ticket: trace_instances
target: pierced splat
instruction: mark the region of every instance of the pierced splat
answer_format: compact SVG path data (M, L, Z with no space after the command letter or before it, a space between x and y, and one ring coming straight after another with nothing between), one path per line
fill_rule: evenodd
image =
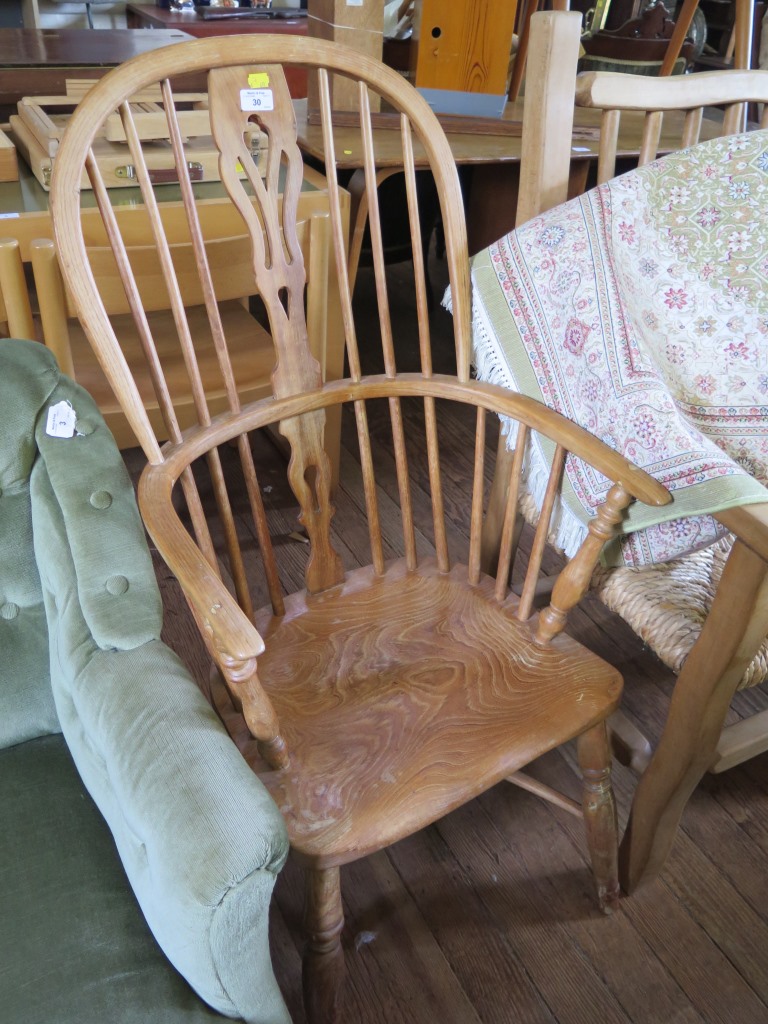
M244 221L251 237L254 278L267 312L277 357L271 381L276 397L285 397L322 387L321 367L310 350L304 304L306 270L296 231L297 209L303 174L303 160L296 141L296 127L292 101L280 66L213 68L209 73L209 99L212 134L220 154L221 180ZM343 580L342 563L330 540L330 524L334 509L330 502L331 466L323 445L326 418L323 409L311 415L283 421L279 428L290 444L289 482L301 507L300 519L311 541L311 553L306 572L307 589L313 593L332 587ZM263 179L251 157L247 135L255 122L268 136L266 171ZM264 109L253 111L244 95L256 78L262 86ZM248 189L237 173L241 166L245 170Z
M321 368L310 352L304 311L305 267L295 228L298 201L303 177L303 161L296 142L296 130L292 104L281 67L271 66L258 69L259 80L270 84L259 92L270 93L265 105L272 104L273 110L242 110L241 94L256 77L254 67L219 68L209 72L209 101L213 137L220 154L220 171L223 184L246 224L251 237L255 280L267 311L278 359L272 379L275 396L283 397L319 387L321 383ZM255 121L266 134L268 141L265 176L257 172L246 138ZM245 182L238 177L238 164L246 171ZM284 167L285 175L281 183L281 171Z

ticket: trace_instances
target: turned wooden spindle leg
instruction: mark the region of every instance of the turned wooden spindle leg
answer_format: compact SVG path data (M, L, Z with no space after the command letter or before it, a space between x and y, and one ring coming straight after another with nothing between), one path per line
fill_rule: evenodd
M618 835L616 809L611 782L611 753L605 723L600 723L578 738L578 756L583 778L583 808L587 842L590 854L600 909L605 913L610 913L619 899L618 862Z
M323 870L307 870L304 921L306 940L303 962L303 995L308 1024L332 1024L336 1021L339 996L344 974L344 961L340 938L344 922L340 886L340 869L336 867Z

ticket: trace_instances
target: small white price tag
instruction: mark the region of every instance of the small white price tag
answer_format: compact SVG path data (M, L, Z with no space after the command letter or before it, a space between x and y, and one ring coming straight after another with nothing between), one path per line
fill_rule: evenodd
M272 89L266 88L260 88L256 89L244 89L240 90L240 103L242 111L272 111L274 107L273 93Z
M76 412L67 401L62 401L49 408L47 416L46 433L52 437L69 438L74 437L76 422Z

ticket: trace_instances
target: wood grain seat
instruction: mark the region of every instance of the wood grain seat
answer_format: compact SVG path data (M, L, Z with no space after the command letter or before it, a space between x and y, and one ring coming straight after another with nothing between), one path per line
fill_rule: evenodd
M287 599L285 616L276 619L269 608L256 615L256 624L267 646L259 662L261 682L285 725L285 740L293 754L288 768L260 775L285 816L294 852L318 868L343 864L397 841L466 802L567 739L571 731L584 732L602 718L606 704L618 703L622 683L619 673L564 634L547 646L531 647L531 625L515 619L516 596L499 605L493 597L494 581L485 576L477 587L469 587L467 566L456 565L446 575L429 559L411 573L399 559L379 578L367 567L348 574L342 585L320 595L294 594ZM243 752L256 767L260 759L252 739ZM311 696L306 693L306 678L312 679ZM410 793L403 809L403 791Z

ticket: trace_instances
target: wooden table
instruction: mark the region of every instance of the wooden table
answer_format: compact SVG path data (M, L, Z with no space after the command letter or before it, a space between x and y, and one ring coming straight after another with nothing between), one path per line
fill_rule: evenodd
M206 20L193 11L171 11L152 5L129 3L126 7L126 20L129 29L179 30L196 37L252 33L287 34L306 35L308 18L304 17L288 18L244 18L240 17ZM307 96L307 75L305 71L287 68L286 76L291 96L297 99Z
M473 167L466 214L470 253L479 251L515 227L522 130L516 134L488 134L449 132L447 137L457 165ZM585 189L590 167L597 157L601 111L577 107L574 122L570 192L574 195ZM373 133L375 158L379 183L402 168L402 153L399 131L375 128ZM350 272L353 279L367 217L367 207L362 196L361 170L348 185L352 196L352 215L350 237ZM356 127L336 127L334 131L337 167L358 172L362 166L362 148L360 132ZM321 126L309 122L306 103L295 103L299 146L309 156L324 162L324 151ZM622 158L638 158L644 114L630 112L622 115L618 155ZM659 155L678 147L682 131L683 116L679 111L665 114ZM522 126L523 100L507 104L503 120ZM704 119L701 133L702 141L720 134L717 122ZM425 164L422 147L414 139L414 155L417 166Z
M67 79L98 79L111 68L139 54L165 46L189 40L190 36L181 30L139 31L123 29L105 31L84 29L49 30L27 29L1 29L0 34L0 107L14 107L20 98L29 95L65 95ZM183 88L195 91L206 88L204 76L185 76Z

